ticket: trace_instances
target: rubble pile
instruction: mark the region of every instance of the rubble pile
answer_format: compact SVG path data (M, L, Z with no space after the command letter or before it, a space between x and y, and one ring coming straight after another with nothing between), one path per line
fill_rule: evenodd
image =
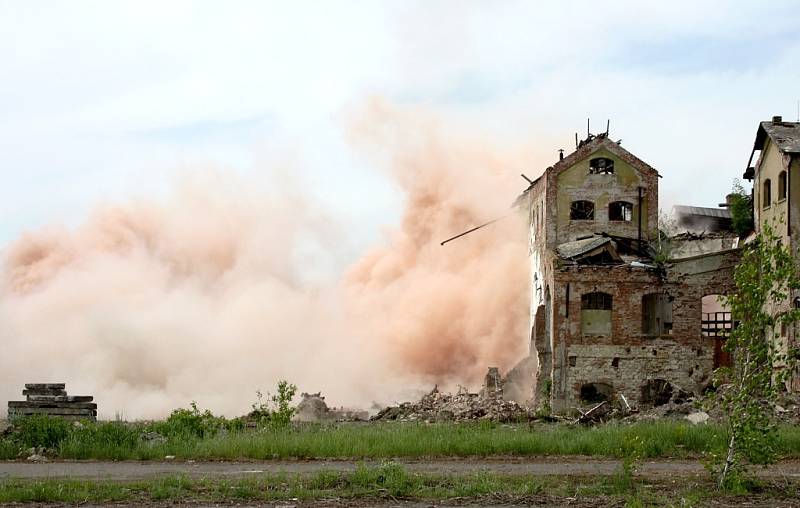
M461 387L456 394L442 393L435 386L432 391L424 396L417 402L404 402L397 406L391 406L383 409L370 419L374 421L423 421L427 422L483 420L489 420L502 423L528 421L534 418L531 411L515 402L503 400L501 389L485 389L480 393L471 393Z
M369 418L367 411L354 410L350 410L343 408L329 408L325 401L325 397L321 396L321 392L311 394L303 392L301 401L298 405L295 415L293 419L299 422L329 422L360 421L367 421Z
M55 416L72 420L87 420L96 421L97 411L97 404L92 402L93 396L73 396L67 395L64 383L34 383L25 385L25 389L21 393L26 396L26 401L8 401L8 418L36 415L42 415Z

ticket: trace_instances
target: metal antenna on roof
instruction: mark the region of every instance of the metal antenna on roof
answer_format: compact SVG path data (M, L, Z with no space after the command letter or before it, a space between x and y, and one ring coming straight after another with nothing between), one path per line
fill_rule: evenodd
M579 145L578 140L578 134L579 133L575 132L575 145L576 149L577 149Z
M607 119L607 124L606 133L605 131L606 136L608 136L610 127L610 119Z
M587 140L590 136L590 118L587 118Z

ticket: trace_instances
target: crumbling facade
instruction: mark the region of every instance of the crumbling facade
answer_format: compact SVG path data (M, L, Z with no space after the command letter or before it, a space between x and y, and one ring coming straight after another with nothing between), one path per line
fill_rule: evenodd
M518 199L517 204L529 214L529 256L531 268L531 348L538 357L537 403L548 402L554 411L564 411L580 405L623 395L627 401L641 405L656 404L673 391L700 392L710 382L712 369L724 361L716 326L704 326L703 297L725 294L733 290L733 269L739 258L736 237L719 243L719 247L694 249L683 245L683 257L664 258L665 254L654 251L652 245L658 243L658 171L602 134L582 140L575 151L544 171ZM692 237L682 243L705 239Z
M778 237L790 248L796 259L800 259L800 122L786 122L779 116L774 116L771 121L760 122L756 134L753 148L744 178L753 182L753 213L755 232L759 233L765 224L770 224ZM776 331L779 336L777 347L785 353L792 347L797 347L800 342L800 330L783 326ZM787 311L791 307L800 308L800 292L795 292L783 308L771 309L777 313ZM800 391L800 371L796 371L789 381L788 388L794 391ZM755 164L751 167L755 155L758 155Z

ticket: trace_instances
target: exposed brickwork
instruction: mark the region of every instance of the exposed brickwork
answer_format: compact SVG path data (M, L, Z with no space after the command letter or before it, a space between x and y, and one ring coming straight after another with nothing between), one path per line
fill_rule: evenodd
M729 293L733 286L733 269L739 257L737 249L683 259L660 269L632 266L629 261L619 265L566 265L555 253L556 245L576 239L585 234L604 233L630 238L653 239L656 231L658 207L658 172L607 138L601 137L584 144L576 151L546 171L526 192L524 203L530 209L531 313L531 340L539 361L537 391L539 399L547 390L553 410L563 411L580 404L581 386L592 383L610 386L613 394L622 393L631 403L642 403L642 386L650 380L664 380L682 390L698 392L709 383L714 364L714 339L701 336L702 300L704 295ZM606 293L612 300L610 333L603 335L588 334L582 327L582 296L594 292ZM659 301L671 302L671 329L656 337L643 333L643 296L657 293ZM582 222L570 220L568 210L570 201L585 199L604 205L596 209L594 220ZM614 157L620 166L615 175L595 175L588 171L588 160L596 152ZM608 221L607 203L617 200L634 203L633 221ZM607 318L608 313L595 311L587 319ZM607 327L587 326L587 330L603 330Z
M714 365L714 339L701 336L702 297L709 294L723 294L732 290L733 268L739 255L737 250L712 256L683 261L663 271L626 266L600 267L573 266L557 270L553 279L553 352L551 373L541 372L539 377L552 379L552 404L555 409L563 410L579 404L580 388L585 383L604 383L613 387L616 393L623 393L631 402L641 402L642 385L651 379L663 379L686 391L699 392L708 384ZM607 336L585 335L581 329L581 295L596 291L610 294L613 300L611 334ZM642 298L651 293L665 293L672 299L672 329L670 333L655 337L643 334Z

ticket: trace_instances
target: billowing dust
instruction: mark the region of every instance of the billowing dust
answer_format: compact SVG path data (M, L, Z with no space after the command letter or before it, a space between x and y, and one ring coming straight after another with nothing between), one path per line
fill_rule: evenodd
M70 393L95 395L102 417L148 418L161 416L191 401L231 416L247 412L257 389L267 391L286 378L306 391L323 391L332 403L366 407L372 402L389 402L430 384L475 386L490 365L506 371L528 353L528 279L523 218L509 206L525 184L518 175L526 153L522 147L493 146L479 137L452 133L428 116L373 103L349 129L355 148L372 154L375 166L386 166L406 197L401 226L388 229L384 240L332 281L324 282L305 276L309 263L336 249L346 231L286 179L277 189L225 171L198 171L182 178L166 199L98 207L85 223L75 229L53 226L25 234L4 249L0 288L0 402L17 399L24 382L66 382ZM481 222L507 214L505 219L441 247L441 241ZM314 245L316 255L300 255Z

